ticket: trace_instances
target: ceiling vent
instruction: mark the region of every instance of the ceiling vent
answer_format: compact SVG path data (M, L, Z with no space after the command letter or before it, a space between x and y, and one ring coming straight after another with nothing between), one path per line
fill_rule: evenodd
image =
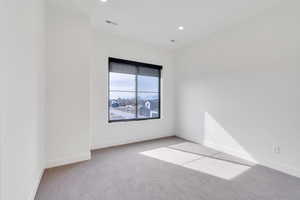
M118 25L118 23L108 20L104 21L108 24L116 26Z

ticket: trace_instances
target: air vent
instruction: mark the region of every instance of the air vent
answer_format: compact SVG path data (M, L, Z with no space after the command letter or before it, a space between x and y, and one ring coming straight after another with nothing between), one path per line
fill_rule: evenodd
M116 26L118 25L118 23L108 20L104 21L108 24L110 24Z

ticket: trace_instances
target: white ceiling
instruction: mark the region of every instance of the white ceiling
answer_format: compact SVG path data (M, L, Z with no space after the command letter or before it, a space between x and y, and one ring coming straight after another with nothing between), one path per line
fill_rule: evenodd
M97 28L107 32L138 40L155 45L181 47L192 43L217 31L254 16L278 3L281 0L107 0L106 4L99 0L76 0L81 2L78 4L88 12L91 17L92 23ZM118 23L118 26L107 25L104 20L110 20ZM177 30L178 26L184 26L185 30L181 31ZM177 41L174 43L169 42L173 39Z

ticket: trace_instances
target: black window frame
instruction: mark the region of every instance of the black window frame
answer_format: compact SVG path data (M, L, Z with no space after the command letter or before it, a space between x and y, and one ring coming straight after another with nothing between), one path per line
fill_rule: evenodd
M138 121L151 120L160 119L161 117L161 75L163 67L162 65L158 65L145 63L141 62L134 61L122 59L118 58L110 57L108 59L108 122L110 123L121 122ZM127 119L111 120L110 117L110 65L112 62L115 63L125 64L132 65L136 66L138 69L138 66L149 68L156 69L159 71L159 75L158 94L159 99L158 104L158 108L159 114L158 112L158 117L148 118L138 118L137 114L138 112L138 85L137 76L136 74L135 88L136 108L136 118L131 119Z

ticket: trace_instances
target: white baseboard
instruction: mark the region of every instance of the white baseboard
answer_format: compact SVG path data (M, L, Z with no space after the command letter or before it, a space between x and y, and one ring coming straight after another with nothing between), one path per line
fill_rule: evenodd
M53 160L49 160L47 163L47 168L51 168L61 166L70 164L79 162L86 161L91 159L91 152L86 152L88 153L82 153L80 154L67 157Z
M300 178L300 170L294 167L289 166L278 163L273 162L269 161L259 161L249 158L249 155L245 154L246 153L236 151L231 149L231 148L221 145L219 145L209 141L207 141L203 143L203 145L228 154L244 159L263 166L280 171L289 175L294 176Z
M119 146L128 144L132 144L134 143L148 141L158 139L166 138L168 137L172 137L176 135L173 133L171 133L169 134L157 136L152 136L144 138L138 139L133 139L129 141L118 141L107 143L100 144L96 144L92 145L92 150L95 150L105 148Z
M33 183L33 188L29 196L28 200L34 200L39 186L43 175L45 170L46 169L41 169L38 175L35 179Z
M254 159L252 158L247 154L243 152L238 151L226 146L220 145L209 141L205 141L203 144L203 145L216 150L219 151L235 156L245 160L247 160L249 161L257 164L258 162Z
M294 176L300 178L300 169L295 168L295 167L288 166L280 163L270 162L271 161L267 161L265 162L261 162L260 164L267 167L280 171L289 175Z

